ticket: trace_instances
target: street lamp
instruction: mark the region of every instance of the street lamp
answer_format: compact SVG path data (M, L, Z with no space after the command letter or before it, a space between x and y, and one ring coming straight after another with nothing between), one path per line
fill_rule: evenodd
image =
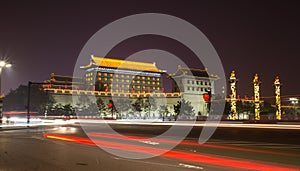
M2 112L3 102L2 97L3 99L2 94L1 84L2 70L4 68L9 68L13 65L3 60L0 60L0 123L2 124L3 113Z
M2 96L1 82L2 74L2 69L4 68L8 68L12 67L12 64L9 63L3 60L0 60L0 92Z

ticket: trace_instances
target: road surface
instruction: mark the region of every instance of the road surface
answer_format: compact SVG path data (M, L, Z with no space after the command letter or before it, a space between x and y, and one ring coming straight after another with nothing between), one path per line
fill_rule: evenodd
M287 129L277 129L263 128L259 129L241 128L219 128L208 142L202 145L197 143L202 127L194 127L188 137L180 144L171 150L159 156L147 159L128 159L119 157L108 153L99 147L105 148L132 154L147 155L157 155L164 147L164 145L173 143L172 139L165 139L155 138L150 141L144 140L145 137L152 137L167 130L170 126L137 125L111 124L112 128L117 131L130 137L124 138L124 137L109 133L98 124L87 124L89 128L89 132L84 132L81 128L79 124L43 126L12 130L4 130L0 131L0 170L95 170L114 171L151 170L155 171L200 170L209 170L213 171L224 170L300 170L300 150L299 135L299 130ZM94 138L92 142L87 135Z

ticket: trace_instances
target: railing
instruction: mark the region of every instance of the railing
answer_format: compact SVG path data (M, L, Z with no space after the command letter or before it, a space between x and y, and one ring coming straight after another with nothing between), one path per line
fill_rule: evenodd
M159 92L145 93L134 93L116 92L98 91L79 90L63 89L48 88L44 88L44 90L50 93L57 94L73 95L72 94L78 95L82 94L86 95L90 95L107 96L122 96L129 97L127 96L134 97L138 97L142 96L143 97L155 96L162 97L160 96L167 97L179 97L183 94L179 92L173 93L163 93Z

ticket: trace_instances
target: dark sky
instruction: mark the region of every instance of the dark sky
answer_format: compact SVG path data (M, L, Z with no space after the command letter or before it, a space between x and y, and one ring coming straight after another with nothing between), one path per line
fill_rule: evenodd
M0 56L12 62L14 66L11 70L4 70L2 77L2 89L7 92L21 84L25 84L29 81L42 81L49 78L51 72L63 75L72 75L76 60L82 48L89 38L102 27L113 21L126 16L139 13L166 13L183 19L194 25L206 35L213 45L221 58L227 75L234 69L239 80L238 85L238 94L252 94L252 87L251 82L255 73L259 73L262 84L262 94L266 96L273 95L273 88L272 83L275 76L279 74L283 85L282 94L299 94L299 69L300 11L298 1L277 1L273 0L267 1L209 1L192 0L179 2L173 1L166 2L142 1L80 1L1 1L0 10ZM155 36L140 36L123 42L112 50L109 55L124 58L140 50L152 48L162 49L174 53L192 67L200 67L189 60L194 54L177 42L168 39Z

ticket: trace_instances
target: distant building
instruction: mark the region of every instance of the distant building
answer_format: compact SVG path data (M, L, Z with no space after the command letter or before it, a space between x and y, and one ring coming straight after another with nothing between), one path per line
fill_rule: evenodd
M116 92L120 92L128 93L130 92L139 93L162 92L162 83L161 78L163 71L156 67L155 63L136 62L132 61L123 60L108 58L103 58L99 57L91 56L90 64L80 67L86 71L85 76L86 81L89 90L101 91Z
M51 73L50 78L49 80L45 80L44 83L47 83L42 86L45 88L64 89L82 89L84 86L84 79L77 77L67 76L57 75L53 73Z
M205 94L209 91L211 91L211 94L214 94L214 81L220 78L217 77L219 76L214 75L210 75L207 70L206 68L205 70L190 68L184 68L180 66L179 65L177 71L173 74L169 75L169 78L172 78L172 91L173 93L178 92L182 92L183 96L184 99L190 101L192 105L194 108L195 112L199 112L203 115L207 115L207 105L203 98L203 94Z

